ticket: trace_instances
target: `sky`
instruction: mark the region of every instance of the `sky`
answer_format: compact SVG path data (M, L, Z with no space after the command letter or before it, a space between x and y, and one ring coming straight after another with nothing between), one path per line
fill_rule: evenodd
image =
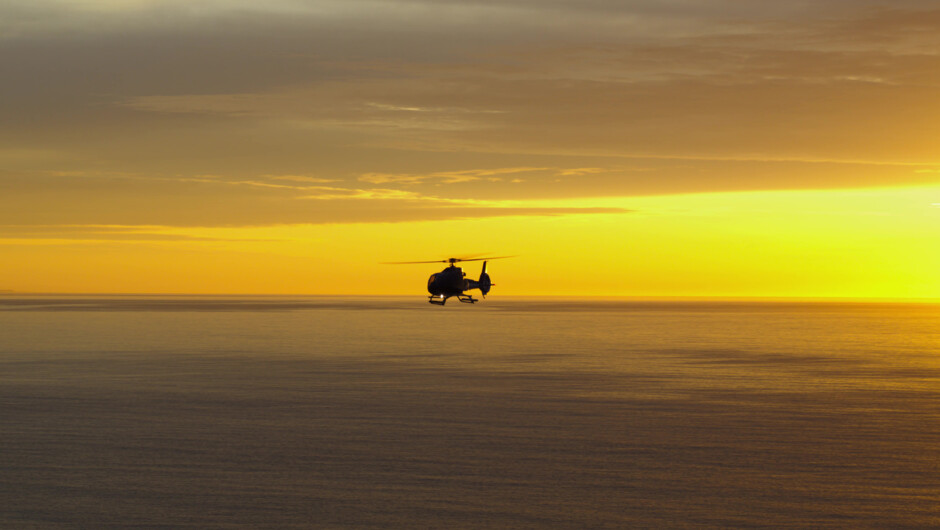
M782 2L659 0L202 0L0 0L0 291L83 293L422 294L435 265L382 266L381 262L487 255L516 255L490 264L495 295L940 298L940 5L927 0L835 0Z

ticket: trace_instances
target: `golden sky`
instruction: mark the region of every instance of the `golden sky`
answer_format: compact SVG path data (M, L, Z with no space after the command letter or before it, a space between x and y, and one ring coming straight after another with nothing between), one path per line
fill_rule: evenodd
M0 0L0 290L23 292L421 294L433 266L381 266L382 261L420 260L486 253L520 256L491 264L495 295L746 296L940 298L940 6L930 1L801 0L777 3L736 0L318 0L314 1Z

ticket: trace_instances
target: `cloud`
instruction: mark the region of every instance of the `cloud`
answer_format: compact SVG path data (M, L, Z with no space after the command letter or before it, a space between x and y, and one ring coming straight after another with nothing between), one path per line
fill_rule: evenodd
M422 175L398 174L369 173L359 176L358 180L365 182L376 184L394 183L411 184L428 181L437 181L448 184L469 182L482 180L499 181L503 175L513 175L521 173L541 172L550 169L541 167L512 167L512 168L478 169L439 172Z
M195 236L168 231L168 227L154 226L77 225L2 225L0 229L0 245L35 244L51 243L58 244L116 241L125 243L182 242L254 242L271 241L264 239L227 238Z
M40 223L108 223L133 218L135 223L161 224L176 214L175 223L268 223L395 218L382 208L402 207L401 218L414 218L414 202L524 199L619 196L737 190L853 187L936 182L936 88L940 86L939 11L932 3L902 0L885 9L876 2L854 1L764 3L750 2L497 0L272 2L45 1L0 3L0 63L5 67L0 99L2 217Z
M324 201L337 200L370 200L387 201L391 200L406 201L441 201L441 199L434 197L426 197L414 192L394 189L363 189L335 188L321 187L319 189L320 193L298 197L301 199L308 199Z
M442 197L413 190L316 185L276 185L263 180L228 179L218 176L150 178L89 174L80 176L34 175L27 177L5 177L5 193L0 194L0 237L13 238L26 234L53 234L57 239L72 233L81 233L83 238L122 240L154 240L174 238L147 227L208 227L263 226L297 224L391 222L513 216L533 216L599 213L627 213L624 209L565 207L558 208L528 207L525 201L482 200L477 198Z
M349 134L365 145L420 152L468 150L487 153L530 154L564 153L570 155L807 159L859 161L863 152L869 161L932 160L933 116L909 112L910 107L930 106L940 79L940 56L921 49L922 44L940 44L936 38L920 32L916 39L901 37L914 21L892 11L894 21L880 27L889 37L876 34L864 22L873 15L857 15L854 24L812 20L786 27L786 21L752 23L770 25L762 31L720 31L632 43L604 43L585 38L575 44L551 40L537 45L522 43L495 52L481 47L473 56L453 56L441 61L406 60L347 63L345 75L258 92L132 96L121 104L138 111L222 116L238 120L280 124L283 134L300 134L312 130ZM392 178L390 171L376 171L372 178ZM877 46L886 39L894 44L890 50Z
M284 180L296 182L320 184L325 183L332 183L339 182L341 179L334 179L296 175L264 175L265 178L276 180Z
M593 174L602 173L610 171L610 169L593 167L591 168L579 168L559 169L557 173L558 176L567 177L588 175Z

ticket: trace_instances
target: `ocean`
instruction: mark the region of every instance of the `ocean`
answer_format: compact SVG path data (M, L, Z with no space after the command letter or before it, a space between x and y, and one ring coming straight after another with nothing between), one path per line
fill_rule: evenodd
M618 301L490 298L476 305L432 306L421 298L106 296L0 296L0 528L311 528L940 527L940 304Z

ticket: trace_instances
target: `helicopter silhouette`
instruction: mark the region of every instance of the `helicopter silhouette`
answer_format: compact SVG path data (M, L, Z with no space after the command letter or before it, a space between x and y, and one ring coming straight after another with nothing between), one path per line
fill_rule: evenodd
M448 267L437 273L431 275L428 280L427 289L430 294L429 303L443 306L449 297L456 297L460 302L473 304L480 300L465 292L474 289L479 289L484 299L493 285L489 276L486 271L487 267L487 260L508 258L513 256L500 256L496 257L468 258L450 258L443 260L404 262L388 262L384 264L413 264L436 263L449 263ZM483 261L481 273L478 280L467 279L461 267L456 266L456 262Z

